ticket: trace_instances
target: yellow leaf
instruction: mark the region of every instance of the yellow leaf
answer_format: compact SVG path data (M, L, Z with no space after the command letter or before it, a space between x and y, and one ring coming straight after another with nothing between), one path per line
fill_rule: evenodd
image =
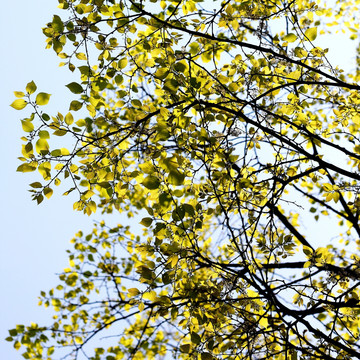
M27 106L25 105L29 104L23 99L18 99L14 101L10 106L17 110L21 110Z
M43 92L41 92L37 94L36 99L36 104L39 105L46 105L49 101L51 95Z
M18 91L14 91L14 95L18 98L21 98L25 96L24 92Z
M45 196L49 199L52 195L53 194L53 190L50 188L44 188L43 192Z
M317 35L317 27L312 27L314 28L310 28L305 31L305 35L308 40L313 41L316 39Z
M130 288L129 290L128 288L128 292L130 296L130 297L134 297L138 295L139 293L140 295L140 291L136 288Z
M33 126L32 122L24 120L21 120L22 124L22 127L25 132L32 132L34 129L34 124Z

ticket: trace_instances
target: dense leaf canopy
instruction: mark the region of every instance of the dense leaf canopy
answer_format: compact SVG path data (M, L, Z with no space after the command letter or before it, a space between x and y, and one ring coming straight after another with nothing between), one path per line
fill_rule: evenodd
M48 44L73 74L75 81L66 85L73 96L65 111L49 116L45 111L51 95L39 91L33 81L27 84L25 92L17 91L13 108L32 112L21 122L25 133L19 172L38 171L41 175L31 186L33 199L40 203L58 188L79 194L73 209L89 214L95 212L118 213L119 226L109 227L102 221L87 236L81 232L73 239L69 265L59 277L60 284L48 292L41 292L41 303L54 309L53 322L47 325L19 325L10 331L9 341L22 350L26 359L246 359L360 359L360 239L359 215L360 211L360 103L359 68L347 73L332 65L322 44L322 35L342 31L342 36L356 40L359 29L357 0L330 2L303 0L160 0L58 0L64 16L55 15L43 30Z

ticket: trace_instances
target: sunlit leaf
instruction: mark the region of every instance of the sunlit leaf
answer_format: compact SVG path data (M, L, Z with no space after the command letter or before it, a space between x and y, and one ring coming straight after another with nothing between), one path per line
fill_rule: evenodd
M312 27L314 28L310 28L305 31L305 34L306 38L310 40L310 41L314 41L317 37L317 27Z
M33 94L37 89L37 87L35 83L33 82L35 81L33 81L29 82L26 86L26 90L28 94Z
M37 94L36 99L36 104L39 105L45 105L49 102L50 98L51 95L43 92L41 92Z
M10 106L17 110L20 110L26 107L27 103L24 99L18 99L14 101Z

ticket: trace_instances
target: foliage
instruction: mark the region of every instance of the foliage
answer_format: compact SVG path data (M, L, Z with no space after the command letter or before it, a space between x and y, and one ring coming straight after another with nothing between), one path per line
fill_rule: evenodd
M38 171L44 180L31 183L32 198L40 204L59 185L66 187L65 195L75 191L79 196L73 208L89 215L99 209L104 213L119 213L120 225L111 229L101 221L88 236L79 232L72 241L74 247L69 256L69 265L60 276L60 285L41 295L40 304L54 308L53 323L47 326L19 325L10 331L9 341L14 341L15 348L22 348L26 359L84 358L95 359L347 359L360 358L359 250L360 178L360 121L359 68L348 74L330 64L326 49L320 48L322 36L345 26L344 35L356 39L359 27L357 1L315 2L308 0L254 0L250 1L154 0L58 0L65 16L54 16L44 29L48 48L52 48L78 80L65 85L74 96L67 111L51 116L42 111L50 99L50 94L38 91L34 81L27 84L25 92L17 91L12 107L18 110L31 108L31 115L21 121L25 133L19 172Z

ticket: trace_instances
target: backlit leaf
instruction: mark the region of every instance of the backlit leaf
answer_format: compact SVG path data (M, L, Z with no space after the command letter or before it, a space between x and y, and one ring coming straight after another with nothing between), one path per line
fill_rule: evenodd
M159 179L157 177L153 176L150 175L145 178L142 183L145 187L151 190L157 189L159 187L160 183Z
M81 109L83 105L82 103L76 100L73 100L70 104L69 110L77 111Z
M25 132L32 132L34 130L34 126L32 122L25 120L21 120L22 124L22 127Z
M10 106L17 110L20 110L26 107L27 103L24 99L18 99L14 101Z
M35 83L33 82L35 81L33 81L29 82L26 86L26 90L28 94L33 94L37 89L37 87Z
M81 85L75 82L73 82L68 84L65 86L69 88L68 89L73 93L76 94L80 94L84 91Z
M41 92L37 94L36 99L36 104L39 105L46 105L49 101L51 95L43 92Z
M314 41L317 37L317 27L312 27L314 28L310 28L305 31L305 35L310 41Z

